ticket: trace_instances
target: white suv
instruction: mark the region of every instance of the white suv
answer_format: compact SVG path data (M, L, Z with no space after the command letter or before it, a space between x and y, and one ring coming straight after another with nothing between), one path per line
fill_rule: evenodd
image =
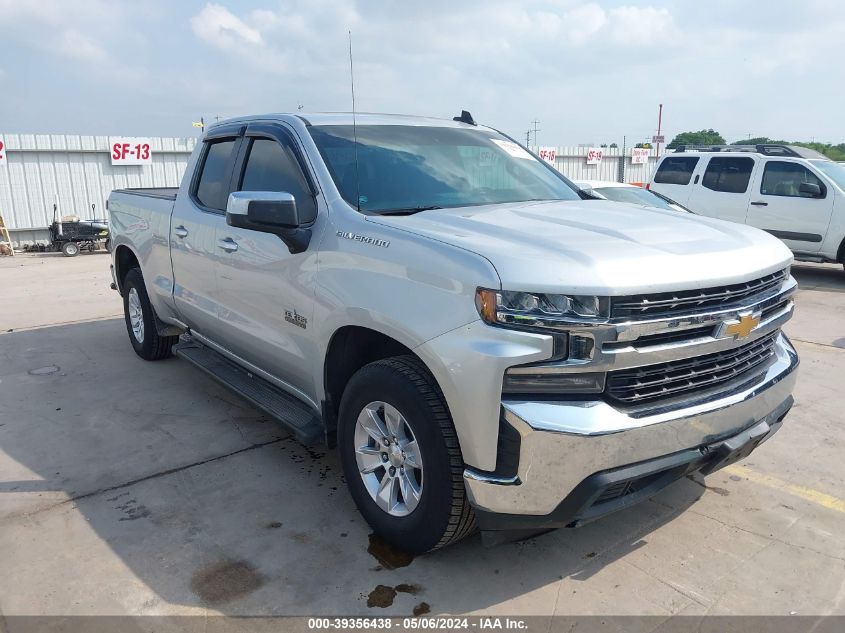
M650 189L667 196L697 213L758 227L783 240L798 260L845 263L845 167L810 149L792 146L768 144L751 146L719 146L694 149L682 146L662 157L648 185Z

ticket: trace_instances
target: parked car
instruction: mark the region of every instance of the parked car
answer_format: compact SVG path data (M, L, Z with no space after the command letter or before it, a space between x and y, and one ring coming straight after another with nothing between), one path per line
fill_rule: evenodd
M611 181L573 181L581 190L603 199L637 205L692 213L689 209L680 205L667 196L639 186Z
M747 455L778 430L792 403L798 357L781 329L793 312L792 256L780 241L763 232L709 218L644 208L634 223L624 206L583 196L571 182L513 140L463 114L451 120L384 115L306 114L245 117L210 126L190 159L180 189L118 189L109 198L113 251L113 286L122 294L129 341L139 357L155 361L175 352L282 422L303 440L337 445L352 499L377 534L400 549L418 553L448 545L479 528L487 544L563 526L578 526L644 499L687 473L709 473Z
M700 148L680 147L661 158L648 186L651 190L668 196L697 213L758 227L783 240L798 260L845 264L845 167L810 149L793 146L767 144L751 146L720 146Z

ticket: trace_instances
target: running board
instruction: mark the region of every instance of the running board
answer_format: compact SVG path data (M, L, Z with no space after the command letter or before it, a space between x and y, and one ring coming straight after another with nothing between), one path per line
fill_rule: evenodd
M173 353L197 367L287 427L302 443L310 443L324 437L324 429L321 419L313 409L295 397L241 367L215 351L194 341L177 343L173 348Z

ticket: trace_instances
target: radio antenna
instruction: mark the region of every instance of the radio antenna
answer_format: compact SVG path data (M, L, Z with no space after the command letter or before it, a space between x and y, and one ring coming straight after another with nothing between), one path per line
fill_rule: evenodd
M353 127L353 146L355 167L356 185L356 207L359 213L361 211L360 204L360 180L358 158L357 128L356 121L356 108L355 103L354 80L351 30L348 31L349 45L350 78L351 86L352 107Z

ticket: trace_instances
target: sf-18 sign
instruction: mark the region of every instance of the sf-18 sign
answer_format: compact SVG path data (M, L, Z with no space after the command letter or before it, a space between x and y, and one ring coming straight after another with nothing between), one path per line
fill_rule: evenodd
M587 153L586 160L587 165L596 165L600 164L603 158L603 148L589 148Z
M150 139L144 138L115 137L110 140L111 165L147 165L152 163L152 155Z
M556 147L540 147L538 150L539 157L553 166L555 165L556 161Z

